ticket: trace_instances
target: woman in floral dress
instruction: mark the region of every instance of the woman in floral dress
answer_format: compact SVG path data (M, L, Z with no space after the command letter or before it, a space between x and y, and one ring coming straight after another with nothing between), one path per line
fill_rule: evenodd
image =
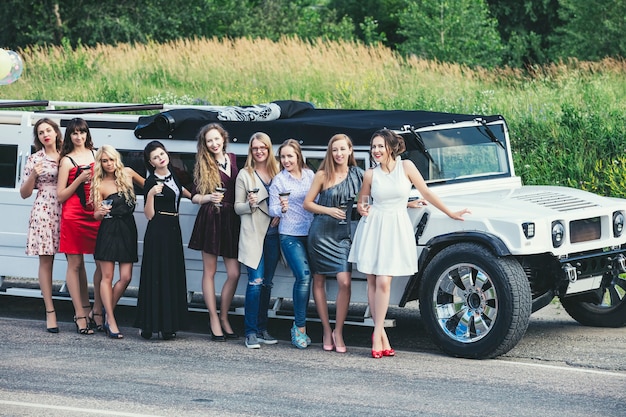
M58 166L62 141L62 134L58 124L48 118L38 120L33 128L35 153L29 156L24 171L23 180L20 190L21 197L25 199L30 197L36 188L37 193L30 216L26 250L26 255L39 256L39 266L38 275L40 287L45 306L47 331L51 333L58 333L57 319L52 298L52 277L54 257L59 248L59 230L61 206L57 198L57 188Z

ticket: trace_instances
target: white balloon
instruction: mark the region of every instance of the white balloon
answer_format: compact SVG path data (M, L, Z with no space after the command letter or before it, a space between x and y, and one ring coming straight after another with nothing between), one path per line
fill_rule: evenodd
M0 49L0 79L2 79L6 77L10 72L12 64L12 60L11 57L7 51L3 49Z
M0 79L0 85L7 85L12 83L18 79L21 75L23 70L23 63L21 58L16 52L12 51L6 51L10 58L10 68L9 73L5 77Z

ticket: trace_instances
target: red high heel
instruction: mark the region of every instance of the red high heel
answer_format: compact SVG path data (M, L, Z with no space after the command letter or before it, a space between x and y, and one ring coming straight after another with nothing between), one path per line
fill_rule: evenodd
M371 354L373 359L378 359L382 358L383 354L383 351L381 350L377 351L373 349L372 348ZM374 334L372 334L372 344L374 340Z
M388 349L386 349L382 351L382 355L385 356L392 357L390 356L395 356L395 350L392 348Z

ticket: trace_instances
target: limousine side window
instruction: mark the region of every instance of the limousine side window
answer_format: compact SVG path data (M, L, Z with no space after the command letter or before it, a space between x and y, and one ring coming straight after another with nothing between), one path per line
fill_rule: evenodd
M0 145L0 188L15 188L16 184L17 160L18 162L17 155L18 149L17 145Z

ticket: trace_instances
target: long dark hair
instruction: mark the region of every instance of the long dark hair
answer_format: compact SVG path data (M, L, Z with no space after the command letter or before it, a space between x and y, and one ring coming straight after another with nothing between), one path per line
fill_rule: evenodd
M150 164L150 155L154 150L159 149L163 149L169 158L169 154L165 147L161 142L155 140L148 143L145 147L143 153L144 164L147 170L153 175L156 168Z
M33 131L34 138L33 145L37 151L42 150L43 146L38 137L38 130L41 124L48 124L52 127L56 134L55 147L58 152L60 152L62 147L63 139L63 135L58 124L52 120L48 118L42 118L37 121L34 126Z
M86 132L85 148L93 150L93 143L88 124L84 119L80 118L74 118L69 121L65 131L64 139L63 144L61 151L61 158L70 153L74 150L74 145L71 139L71 134L75 132Z

